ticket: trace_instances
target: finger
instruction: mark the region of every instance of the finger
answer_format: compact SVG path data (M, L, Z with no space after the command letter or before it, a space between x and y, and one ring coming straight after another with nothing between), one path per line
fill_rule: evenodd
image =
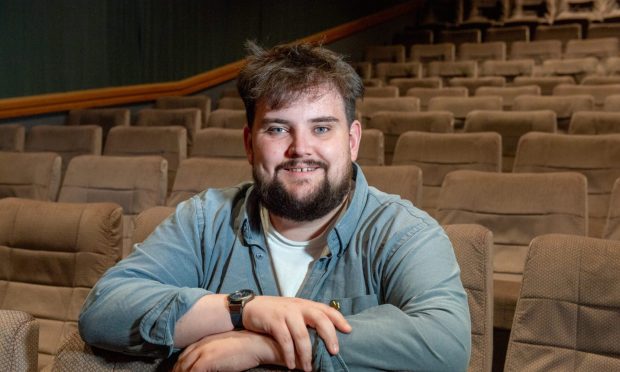
M336 330L334 324L330 318L323 312L318 311L307 319L309 320L308 325L315 329L318 335L324 342L329 352L333 355L337 354L339 350L339 346L338 341Z
M198 352L193 352L195 348L195 344L189 346L181 353L175 364L175 372L185 371L189 370L198 358Z
M285 323L277 327L273 327L270 333L279 345L283 353L284 358L288 369L295 369L295 350L293 342L288 328Z
M326 305L325 314L330 320L337 329L342 332L347 333L351 332L352 328L351 326L342 313L335 309L331 307Z
M304 318L299 313L299 316L287 318L287 325L293 339L296 352L299 357L299 361L303 369L307 371L312 371L312 347L310 341L310 339Z

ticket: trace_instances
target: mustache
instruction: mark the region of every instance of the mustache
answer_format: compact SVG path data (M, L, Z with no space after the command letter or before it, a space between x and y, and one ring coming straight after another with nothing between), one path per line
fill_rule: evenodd
M293 168L302 166L306 167L310 167L315 166L322 169L326 170L328 165L323 162L315 160L290 160L285 162L278 165L275 169L276 172L286 168Z

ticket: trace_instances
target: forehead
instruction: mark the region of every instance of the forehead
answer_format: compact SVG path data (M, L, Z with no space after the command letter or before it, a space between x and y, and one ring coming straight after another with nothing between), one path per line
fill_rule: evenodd
M267 114L272 113L303 110L308 111L317 111L334 115L345 115L345 110L344 99L338 90L328 85L323 85L315 88L309 89L299 92L291 92L288 96L284 96L277 100L272 100L273 102L266 98L259 99L256 103L256 116L263 116Z

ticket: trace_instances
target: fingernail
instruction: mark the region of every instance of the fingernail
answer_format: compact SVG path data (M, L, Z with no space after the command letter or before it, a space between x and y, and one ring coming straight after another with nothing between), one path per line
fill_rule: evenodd
M333 354L337 354L339 350L338 349L338 344L332 344L332 348Z

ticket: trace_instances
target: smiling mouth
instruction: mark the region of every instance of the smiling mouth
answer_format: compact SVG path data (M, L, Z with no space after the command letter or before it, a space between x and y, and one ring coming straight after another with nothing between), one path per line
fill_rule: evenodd
M305 168L285 168L287 171L297 173L303 173L312 172L320 168L316 167L309 168L311 167L307 167Z
M290 161L286 163L282 164L276 168L276 171L283 170L293 173L300 173L298 174L306 173L310 173L316 171L320 169L326 169L326 165L323 164L317 161L313 161Z

